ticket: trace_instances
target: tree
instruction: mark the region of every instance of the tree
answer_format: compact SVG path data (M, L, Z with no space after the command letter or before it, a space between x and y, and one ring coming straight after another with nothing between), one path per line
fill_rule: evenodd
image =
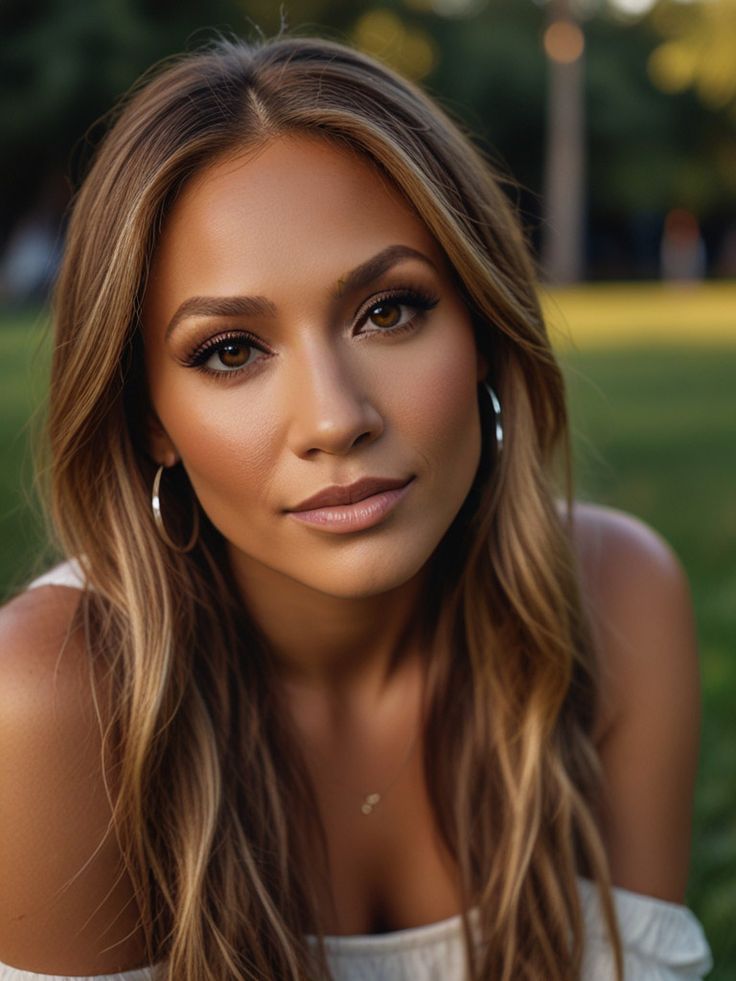
M547 135L545 170L545 218L542 263L546 278L557 284L577 282L584 276L585 197L584 34L573 14L569 0L550 0L548 26L544 36L544 45L548 60Z
M680 3L674 4L670 1L653 10L651 18L653 26L665 39L652 53L649 60L650 75L657 86L667 93L677 93L692 87L706 106L713 111L729 107L736 110L736 0L712 0L684 5Z

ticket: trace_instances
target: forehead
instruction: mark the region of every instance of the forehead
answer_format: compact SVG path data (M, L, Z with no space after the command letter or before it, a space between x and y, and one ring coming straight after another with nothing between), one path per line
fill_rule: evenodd
M286 284L305 284L307 280L331 281L388 244L403 243L424 251L440 265L443 257L428 229L400 193L370 161L349 149L315 137L292 134L271 139L263 146L220 159L193 177L185 186L167 215L154 257L151 281L153 292L196 294L255 288L262 293L283 291Z

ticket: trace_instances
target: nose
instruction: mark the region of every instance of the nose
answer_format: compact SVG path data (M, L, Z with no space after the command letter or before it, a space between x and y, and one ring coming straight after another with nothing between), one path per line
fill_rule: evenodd
M290 374L289 383L291 394L289 401L291 414L289 442L293 452L300 457L310 457L320 452L343 455L359 444L368 444L380 436L384 428L383 418L358 377L358 373L348 365L338 352L325 345L319 345L309 355L303 354L296 369Z

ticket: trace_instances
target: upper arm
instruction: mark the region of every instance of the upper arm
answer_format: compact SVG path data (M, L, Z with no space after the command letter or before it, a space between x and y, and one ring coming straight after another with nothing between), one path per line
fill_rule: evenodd
M137 908L111 824L111 810L105 787L101 760L102 738L94 706L86 652L80 632L71 626L79 592L67 588L41 587L21 595L0 611L0 960L18 968L50 974L99 974L140 967L144 955L140 935L136 935Z
M576 539L579 552L583 595L589 606L601 661L601 681L607 718L599 733L598 750L604 776L603 829L614 885L675 902L684 902L688 876L694 786L698 763L700 728L700 681L695 622L688 581L678 558L663 539L642 522L620 512L586 505L576 507Z

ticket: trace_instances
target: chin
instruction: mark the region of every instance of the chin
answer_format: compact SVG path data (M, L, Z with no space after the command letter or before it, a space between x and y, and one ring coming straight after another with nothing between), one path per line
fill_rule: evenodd
M339 561L324 565L318 576L311 575L302 579L303 584L322 593L339 598L348 599L360 599L387 593L403 586L421 572L432 554L432 548L414 550L413 554L405 550L400 555L383 553L342 565Z

